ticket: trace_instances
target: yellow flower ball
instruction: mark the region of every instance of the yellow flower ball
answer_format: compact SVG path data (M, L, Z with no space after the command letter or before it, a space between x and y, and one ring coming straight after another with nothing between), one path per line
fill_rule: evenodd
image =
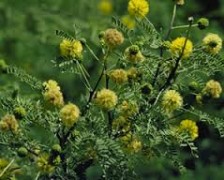
M94 100L95 104L105 110L109 110L113 109L116 105L118 100L116 93L114 91L107 89L103 88L105 89L103 89L98 92L97 92L96 96Z
M180 108L183 104L183 99L179 93L177 91L173 90L169 90L165 92L162 98L162 105L166 113L171 113L175 110Z
M45 101L55 106L59 107L63 105L64 103L63 96L61 92L60 88L57 83L57 82L53 80L49 80L49 81L43 83L44 89L43 96Z
M129 29L134 29L134 28L136 24L135 19L128 15L125 15L121 17L121 22Z
M178 129L179 132L185 132L189 134L193 141L194 140L198 137L198 127L194 121L186 119L187 120L182 120Z
M124 41L124 39L123 34L116 29L107 29L104 34L104 40L107 45L109 46L107 47L114 48L117 46L121 45Z
M202 91L203 94L206 95L210 96L215 99L220 97L221 93L222 93L222 89L221 85L218 81L212 80L211 80L207 82L205 87Z
M14 133L17 133L19 128L19 126L18 122L15 117L14 115L7 114L1 119L0 124L0 129L4 131L10 131Z
M149 10L149 3L145 0L130 0L128 4L128 11L130 15L135 16L141 18L145 17L148 14Z
M60 117L62 121L62 122L65 126L69 128L73 126L77 121L80 115L80 111L78 107L74 104L70 103L66 105L60 110Z
M216 34L210 33L206 35L203 40L203 46L205 51L210 53L213 54L218 54L222 48L222 39Z
M110 15L112 13L113 9L113 5L111 1L109 0L101 0L98 4L98 8L101 13L105 15Z
M127 72L125 70L121 69L115 69L117 70L112 70L109 74L110 79L117 84L122 84L128 81L128 79Z
M188 39L186 43L186 45L183 52L183 49L186 39L185 37L179 37L177 38L171 42L170 46L169 47L170 51L173 56L178 56L178 57L182 55L182 58L187 58L192 54L193 48L193 43Z
M83 47L80 41L76 40L63 39L63 40L60 44L60 52L61 56L70 56L74 58L81 59L82 57L82 55Z

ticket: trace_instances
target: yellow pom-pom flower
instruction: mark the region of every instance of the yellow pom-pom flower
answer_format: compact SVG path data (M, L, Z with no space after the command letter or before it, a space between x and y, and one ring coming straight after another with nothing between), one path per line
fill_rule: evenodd
M71 103L70 103L66 105L60 110L60 117L62 121L62 122L65 126L69 128L73 126L77 121L80 115L80 111L78 107L75 105Z
M137 45L133 45L129 47L125 49L125 50L124 54L126 59L130 62L135 64L141 62L145 60L145 58L142 54L138 46Z
M128 4L128 11L130 15L135 16L141 18L145 17L148 14L149 10L149 3L145 0L130 0Z
M215 54L219 53L219 52L222 48L222 39L216 34L210 33L206 35L203 40L203 46L205 51L211 53L211 54Z
M193 140L195 140L198 136L198 127L194 121L186 119L187 120L182 120L178 129L179 132L184 132L188 134L192 139Z
M17 133L19 128L19 126L18 122L15 117L14 115L7 114L1 119L0 124L0 129L4 131L10 131L14 133Z
M175 110L180 108L183 104L183 99L179 93L177 91L173 90L170 90L166 91L162 98L162 105L166 113L170 114L171 113Z
M111 1L112 0L101 0L98 4L98 8L101 13L105 15L110 15L112 13L113 9L113 5Z
M169 47L170 51L173 56L182 56L182 58L187 58L192 54L193 48L193 44L188 38L187 42L185 37L179 37L177 38L171 42L170 46ZM186 40L186 46L185 43L185 42ZM183 47L184 48L184 50L183 52ZM184 47L184 44L185 46L185 49Z
M80 41L76 40L63 39L63 40L60 44L60 52L61 56L70 56L74 58L81 59L82 57L82 55L83 47Z
M115 69L117 70L112 70L109 74L110 79L117 84L122 84L128 81L128 79L127 72L125 70L121 69Z
M122 44L124 40L123 34L116 29L107 29L104 34L104 39L105 43L109 46L107 47L114 48Z
M43 96L45 101L55 106L61 107L64 103L63 96L61 92L60 88L57 83L57 82L53 80L49 80L49 81L43 83L44 89Z
M128 15L125 15L121 17L121 22L129 29L134 29L134 28L136 24L135 19Z
M109 110L113 109L116 105L118 100L116 93L114 91L107 89L103 88L105 89L103 89L98 92L97 92L96 96L94 100L95 104L105 110Z
M207 82L205 87L202 91L203 95L212 96L210 97L217 99L215 98L219 98L222 92L222 88L220 83L219 82L214 80L211 80Z

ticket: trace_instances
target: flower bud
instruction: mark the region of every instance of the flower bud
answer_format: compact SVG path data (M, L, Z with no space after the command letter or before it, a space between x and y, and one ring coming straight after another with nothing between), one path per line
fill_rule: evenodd
M177 5L184 5L185 1L184 3L184 0L175 0Z
M54 144L52 147L52 151L54 152L61 153L62 150L60 145L58 144Z
M191 83L190 81L188 88L189 86L189 89L193 91L197 91L199 89L199 85L196 81L192 81Z
M17 119L21 119L26 116L26 110L21 106L14 108L13 112L15 116Z
M209 26L209 20L206 18L201 18L197 21L198 27L201 31L202 30Z
M147 95L151 94L151 93L153 89L152 85L150 84L144 84L141 88L142 95L143 94Z
M8 66L3 59L0 59L0 72L5 73L6 73L6 70Z
M28 154L28 150L24 147L20 147L17 152L20 157L24 157Z

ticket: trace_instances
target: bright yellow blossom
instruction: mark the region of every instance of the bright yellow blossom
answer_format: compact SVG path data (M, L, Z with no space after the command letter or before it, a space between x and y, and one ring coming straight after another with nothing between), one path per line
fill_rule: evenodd
M82 45L80 41L76 40L74 40L64 39L60 44L60 50L61 56L70 56L74 58L81 59L82 57L83 46Z
M165 92L162 98L162 105L166 113L171 113L175 110L179 108L183 105L183 99L179 93L177 91L173 90L169 90Z
M187 58L192 54L193 48L193 44L188 38L187 42L185 37L179 37L177 38L171 42L170 46L169 47L170 51L173 56L182 56L182 58ZM186 42L186 46L185 43L185 41ZM185 49L184 46L184 44L185 45ZM184 51L183 50L184 47Z
M128 11L130 15L135 16L141 18L145 17L148 14L149 10L149 5L148 1L144 0L130 0L128 4Z
M105 89L103 89L98 92L97 92L96 96L94 100L95 104L99 106L100 107L105 110L109 110L113 109L116 105L118 100L116 93L114 91L107 89L103 88Z
M61 92L60 88L57 83L57 82L53 80L49 80L49 81L43 83L44 89L43 95L46 102L47 102L55 106L61 107L64 103L63 96Z
M77 121L80 115L80 111L78 107L74 104L70 103L66 105L60 110L60 117L62 121L62 122L65 126L69 128L73 126Z
M198 127L194 121L186 119L187 120L182 120L178 129L179 132L185 132L189 134L193 141L194 140L198 137Z

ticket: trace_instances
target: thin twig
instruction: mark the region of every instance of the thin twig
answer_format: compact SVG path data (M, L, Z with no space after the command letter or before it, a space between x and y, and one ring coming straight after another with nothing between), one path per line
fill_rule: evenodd
M182 58L183 57L187 42L189 37L192 24L192 21L190 21L186 37L184 44L184 46L182 48L181 54L179 56L176 60L175 66L171 72L170 73L168 77L166 82L165 83L160 89L160 90L164 89L164 90L168 88L170 86L171 82L175 77L176 72L179 66L180 62Z
M181 26L176 26L172 27L172 30L177 29L188 28L190 26L188 25L179 25ZM198 24L192 24L191 28L192 27L198 27Z
M40 172L38 172L37 177L36 175L35 180L38 180L40 175Z
M177 6L178 5L174 4L172 16L169 28L167 33L164 39L165 40L167 40L169 37L171 33L173 25L174 25L175 18L176 16L176 12ZM161 60L158 64L154 78L152 83L153 87L156 83L160 70L160 69L162 65L162 61ZM162 46L160 49L160 57L163 57L163 54L164 50Z
M8 170L15 160L14 158L12 161L11 159L11 161L2 171L0 175L0 179L4 174L7 170Z

